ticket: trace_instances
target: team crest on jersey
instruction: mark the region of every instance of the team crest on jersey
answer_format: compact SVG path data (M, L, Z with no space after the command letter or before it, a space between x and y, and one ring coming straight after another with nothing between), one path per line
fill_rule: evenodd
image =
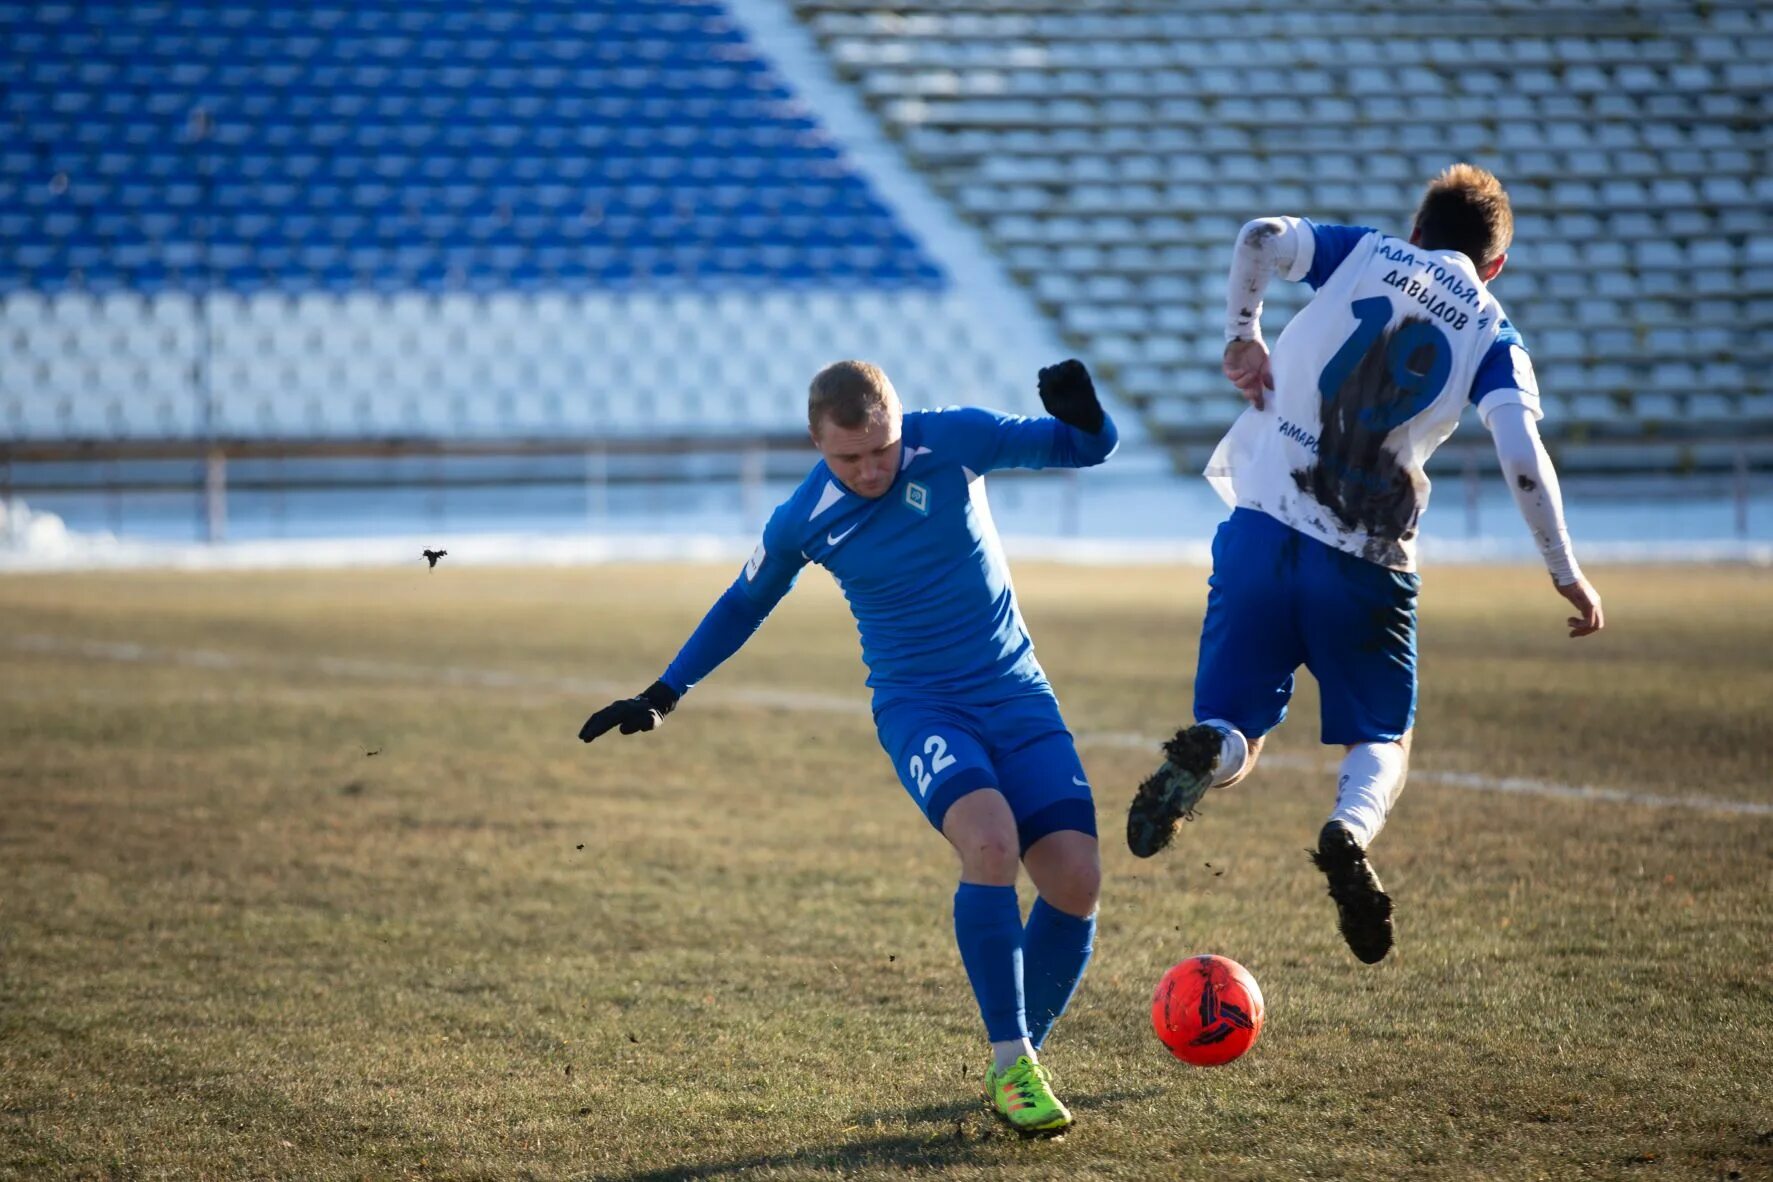
M927 515L929 510L929 489L921 483L913 481L907 484L904 499L908 506L921 514Z

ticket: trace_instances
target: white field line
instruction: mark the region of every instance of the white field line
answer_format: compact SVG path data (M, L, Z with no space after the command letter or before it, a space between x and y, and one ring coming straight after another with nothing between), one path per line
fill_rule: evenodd
M439 666L336 657L320 657L305 662L197 648L169 649L127 643L88 641L44 635L25 635L8 642L15 651L73 656L90 659L217 669L271 669L286 672L310 672L350 679L437 683L484 688L525 689L591 697L627 695L634 685L592 678L539 676L468 666ZM1473 773L1411 769L1411 781L1474 791L1749 816L1773 816L1773 803L1736 800L1698 795L1662 795L1520 777L1496 777ZM707 687L696 690L696 700L799 712L869 717L869 704L861 698L800 691ZM1162 739L1128 732L1082 732L1076 736L1081 745L1140 749L1156 754ZM1333 773L1335 762L1273 752L1263 757L1264 766Z
M1625 804L1662 808L1679 808L1728 814L1773 816L1773 803L1743 801L1698 795L1672 796L1582 785L1573 785L1524 777L1496 777L1473 773L1412 769L1407 776L1410 783L1428 783L1476 791ZM1261 765L1335 775L1337 761L1274 753L1261 756ZM1159 740L1131 733L1098 733L1078 736L1081 742L1101 745L1155 750Z

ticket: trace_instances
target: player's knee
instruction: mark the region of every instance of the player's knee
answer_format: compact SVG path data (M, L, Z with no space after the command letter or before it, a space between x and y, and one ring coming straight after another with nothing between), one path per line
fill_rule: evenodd
M1094 840L1079 832L1061 831L1033 844L1023 857L1040 895L1049 905L1067 914L1081 918L1095 910L1100 893L1101 869L1098 844Z
M1014 884L1019 862L1015 819L1004 797L995 790L978 790L963 795L947 811L940 829L960 859L963 878L968 881L992 884Z
M1016 875L1018 862L1013 838L1004 838L997 835L981 835L959 847L963 875L970 880L993 882L1013 882Z
M981 828L951 840L960 858L963 876L970 881L999 882L1015 882L1019 862L1016 837L1013 829Z
M1065 866L1062 873L1043 894L1049 904L1067 914L1081 918L1095 910L1099 899L1101 880L1100 862L1093 857L1076 859Z

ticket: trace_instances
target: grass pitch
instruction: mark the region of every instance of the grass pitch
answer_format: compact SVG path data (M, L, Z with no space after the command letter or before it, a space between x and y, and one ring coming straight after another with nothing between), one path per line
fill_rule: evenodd
M450 569L433 571L4 578L0 598L0 1177L165 1178L989 1178L1712 1178L1773 1177L1773 815L1500 793L1419 781L1407 789L1374 858L1399 903L1397 952L1373 969L1352 960L1305 853L1333 796L1308 679L1268 751L1283 757L1208 804L1165 856L1137 863L1119 838L1127 798L1155 756L1101 737L1164 733L1184 717L1205 583L1201 571L1021 567L1023 606L1097 786L1107 871L1096 962L1046 1055L1080 1123L1062 1142L1024 1143L998 1130L978 1101L983 1035L949 933L952 857L898 788L867 719L853 625L829 581L812 572L752 644L653 735L579 745L574 732L589 710L648 685L732 573L725 568ZM1773 576L1750 570L1601 569L1610 631L1573 643L1541 572L1437 569L1424 578L1423 690L1415 768L1773 804ZM1268 1023L1256 1049L1226 1069L1190 1070L1168 1058L1148 1029L1149 994L1164 967L1198 950L1236 957L1267 993Z

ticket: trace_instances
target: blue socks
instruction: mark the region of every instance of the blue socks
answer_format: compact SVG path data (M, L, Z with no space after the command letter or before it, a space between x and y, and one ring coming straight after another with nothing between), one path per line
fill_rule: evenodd
M1029 1038L1038 1049L1058 1016L1063 1013L1091 957L1096 926L1095 914L1081 919L1062 912L1037 897L1022 938L1025 1006Z
M961 882L954 897L954 927L960 954L984 1019L989 1040L996 1043L1029 1037L1023 992L1023 931L1016 888Z
M985 1021L989 1041L996 1043L1027 1038L1037 1049L1071 999L1091 957L1097 918L1079 918L1066 914L1037 897L1026 926L1022 927L1015 887L960 883L954 898L955 933L962 960Z

